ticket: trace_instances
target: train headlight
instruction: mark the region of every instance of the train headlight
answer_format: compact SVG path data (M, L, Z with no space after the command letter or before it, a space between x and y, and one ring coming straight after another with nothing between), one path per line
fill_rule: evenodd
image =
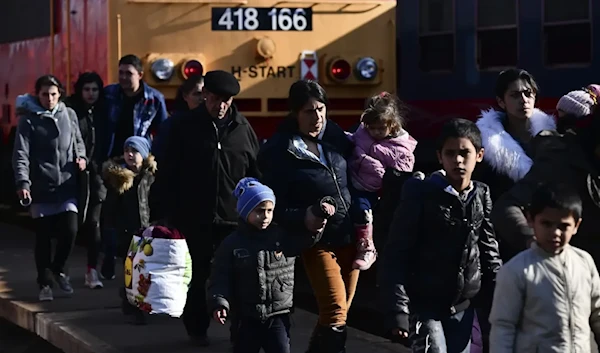
M378 66L376 60L370 57L365 57L358 60L356 64L355 69L357 75L360 80L366 80L364 81L373 80L377 76L378 72Z
M174 63L170 60L165 58L161 58L154 61L151 66L151 70L153 74L158 80L165 81L169 80L172 76L174 71Z

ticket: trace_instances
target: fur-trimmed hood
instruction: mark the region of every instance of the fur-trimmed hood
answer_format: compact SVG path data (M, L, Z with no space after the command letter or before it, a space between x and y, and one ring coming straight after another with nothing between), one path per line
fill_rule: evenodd
M123 157L116 157L103 163L102 173L103 179L107 182L109 186L115 189L119 194L123 194L133 186L136 175L134 172L127 168ZM157 168L157 164L153 155L149 154L148 158L144 159L140 173L148 173L151 175L155 175Z
M521 146L505 129L502 120L505 116L505 113L492 109L481 112L482 116L476 123L481 132L482 138L482 145L485 150L484 159L497 173L505 175L515 182L521 179L527 174L533 163L531 159L525 152ZM533 114L530 118L530 131L532 138L544 130L556 130L556 123L554 117L536 108Z

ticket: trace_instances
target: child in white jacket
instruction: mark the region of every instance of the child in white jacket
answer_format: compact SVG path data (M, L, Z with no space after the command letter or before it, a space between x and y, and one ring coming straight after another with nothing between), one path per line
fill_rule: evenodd
M535 233L535 242L531 244L531 248L520 253L503 266L498 273L490 321L491 325L490 346L490 353L579 352L590 352L590 330L600 339L600 278L593 259L587 252L569 245L572 236L576 234L578 227L581 222L582 202L576 192L561 185L553 186L544 185L538 188L533 195L528 220Z

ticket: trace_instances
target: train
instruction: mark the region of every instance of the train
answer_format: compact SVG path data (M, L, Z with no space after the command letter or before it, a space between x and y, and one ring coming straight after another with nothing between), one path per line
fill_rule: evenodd
M19 2L19 6L10 4L0 6L7 34L5 41L0 34L0 82L2 114L0 123L5 139L15 127L14 101L17 95L32 90L35 79L42 74L53 73L63 81L69 95L79 74L86 71L97 71L107 84L117 81L118 58L127 54L135 54L143 60L145 82L163 92L169 107L174 100L178 86L189 76L217 69L231 71L240 81L241 93L234 99L238 109L248 118L260 139L268 138L275 130L277 123L287 115L287 93L290 85L297 79L314 79L326 86L331 101L330 116L346 126L357 122L366 97L382 90L394 91L396 86L395 63L395 0L288 0L282 1L264 0L25 0ZM41 28L27 28L32 20L18 9L26 5L31 8L28 12L37 14L34 22ZM371 40L372 33L378 33L377 40Z
M599 48L591 42L599 35L600 28L594 20L600 17L600 0L355 0L100 0L21 0L0 5L0 86L0 144L5 158L10 152L16 121L14 103L17 95L32 91L35 79L42 74L53 73L63 81L69 95L80 72L97 71L106 83L116 82L118 58L133 53L143 59L145 81L162 91L169 107L174 100L177 88L186 77L216 69L229 70L239 79L242 90L234 102L251 123L260 139L267 139L287 113L286 92L293 81L300 79L315 79L325 87L330 99L330 117L346 129L357 123L366 97L385 90L398 94L408 107L407 130L420 142L416 153L423 169L431 169L436 162L432 150L439 126L448 119L459 116L474 120L482 110L495 104L494 82L499 72L510 67L523 67L533 74L541 88L538 106L551 113L561 94L594 82L594 72L600 65Z

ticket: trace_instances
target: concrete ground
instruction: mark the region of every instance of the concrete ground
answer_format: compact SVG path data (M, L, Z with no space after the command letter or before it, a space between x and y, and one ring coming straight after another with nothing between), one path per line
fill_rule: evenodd
M205 348L191 347L187 338L182 323L176 319L160 317L153 317L148 326L133 326L125 322L124 318L120 311L117 291L120 279L105 282L105 288L100 290L91 290L83 287L85 264L85 254L82 248L77 248L71 259L70 273L75 292L72 298L61 297L56 292L54 302L41 303L37 301L38 290L34 280L36 276L33 255L33 235L28 231L18 227L0 223L0 316L37 335L67 353L114 353L118 352L137 353L171 352L175 353L200 352L230 352L229 333L227 326L212 324L208 334L212 339L212 346ZM349 329L348 352L407 352L401 346L390 343L384 339L355 329ZM293 317L292 340L292 352L304 352L316 318L314 314L301 310L297 310ZM46 353L41 349L34 352Z

